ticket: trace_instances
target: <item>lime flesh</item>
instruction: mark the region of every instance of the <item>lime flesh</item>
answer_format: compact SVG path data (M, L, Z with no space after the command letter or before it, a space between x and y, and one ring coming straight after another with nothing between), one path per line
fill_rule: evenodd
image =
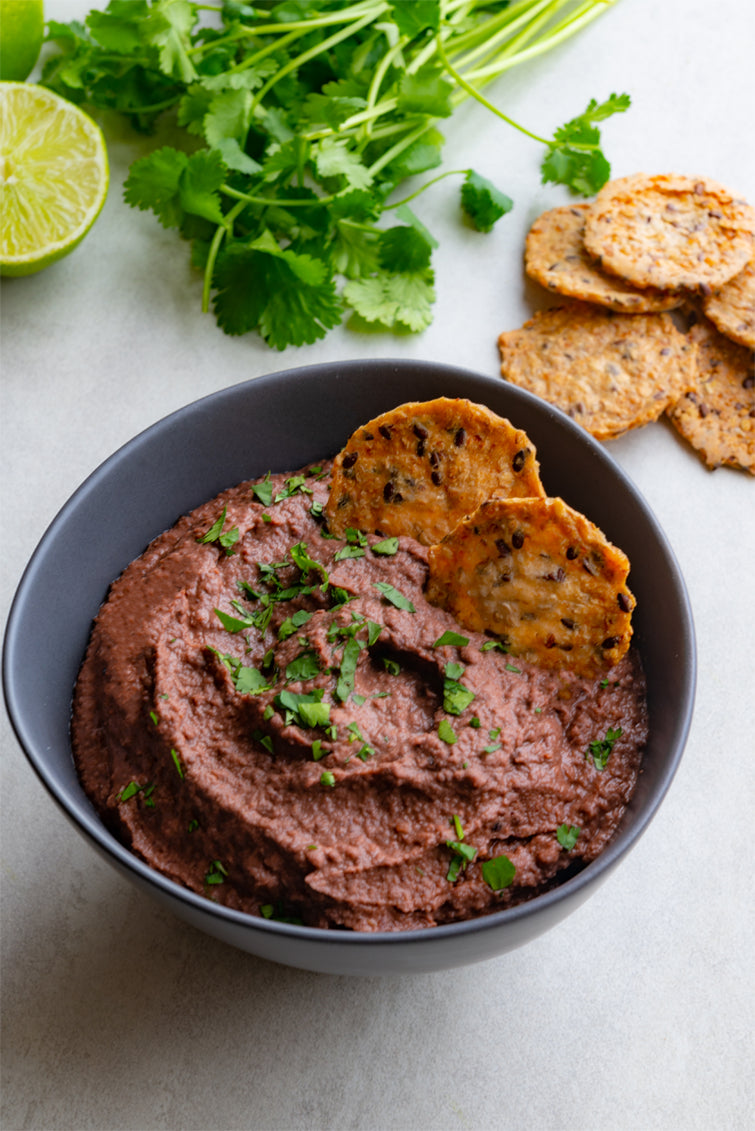
M42 87L24 83L0 82L0 275L27 275L42 269L70 252L90 230L104 203L108 186L108 163L104 139L97 124L77 107Z

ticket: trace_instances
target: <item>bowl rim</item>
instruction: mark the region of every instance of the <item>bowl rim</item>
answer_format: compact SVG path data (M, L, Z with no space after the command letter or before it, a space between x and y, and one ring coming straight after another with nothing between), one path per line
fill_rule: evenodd
M59 795L45 759L29 735L15 697L14 661L19 639L24 602L47 546L80 503L122 461L150 437L184 417L202 413L208 404L241 394L248 386L262 387L296 375L360 369L433 370L444 376L462 376L500 390L501 380L453 364L417 359L386 357L329 361L274 371L225 386L182 405L148 425L102 460L63 503L40 537L20 577L7 616L2 652L2 686L7 713L20 748L50 797L86 839L128 877L132 876L174 902L188 905L202 917L218 919L236 927L305 942L326 943L330 946L367 947L378 943L411 944L497 929L505 924L521 922L566 899L568 895L576 896L605 876L635 846L655 816L672 783L684 752L694 712L697 676L697 656L693 615L684 578L669 540L642 492L609 452L566 414L525 390L503 382L509 394L547 416L552 416L614 474L633 498L671 566L682 620L685 645L681 709L675 720L674 749L641 816L635 818L630 829L619 829L598 857L552 888L517 905L475 917L430 927L392 931L359 932L336 928L319 928L260 917L217 903L166 877L129 850L105 826L82 788L78 805Z

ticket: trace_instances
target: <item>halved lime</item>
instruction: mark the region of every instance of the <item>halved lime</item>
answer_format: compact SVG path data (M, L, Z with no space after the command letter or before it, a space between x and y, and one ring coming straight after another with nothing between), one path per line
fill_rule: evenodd
M44 15L43 0L0 0L0 80L22 81L27 78L37 61L44 37Z
M77 107L41 86L14 82L0 82L0 274L18 276L36 272L68 254L87 234L102 208L108 190L108 166L106 149L102 132L93 120Z

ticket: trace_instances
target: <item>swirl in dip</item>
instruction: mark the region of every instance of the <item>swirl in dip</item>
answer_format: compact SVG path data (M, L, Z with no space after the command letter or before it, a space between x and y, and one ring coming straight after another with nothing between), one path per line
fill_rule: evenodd
M192 512L155 540L114 584L97 618L75 691L72 732L75 761L83 785L106 824L134 852L169 878L228 906L271 918L363 931L414 929L482 915L538 895L597 856L612 838L634 788L647 732L644 676L634 648L602 679L588 680L564 671L545 671L505 654L496 638L469 632L424 598L428 549L409 537L389 539L352 531L343 539L330 537L322 520L330 463L240 484Z

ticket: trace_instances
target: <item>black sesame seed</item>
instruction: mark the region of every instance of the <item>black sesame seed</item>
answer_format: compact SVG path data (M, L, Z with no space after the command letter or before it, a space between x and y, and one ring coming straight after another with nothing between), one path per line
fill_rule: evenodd
M516 549L521 549L524 543L524 534L520 531L515 531L511 539L512 546Z
M523 449L516 453L512 464L514 472L520 472L524 465L526 459L527 451Z
M345 454L342 460L342 468L347 469L353 467L358 458L358 451L353 451Z

